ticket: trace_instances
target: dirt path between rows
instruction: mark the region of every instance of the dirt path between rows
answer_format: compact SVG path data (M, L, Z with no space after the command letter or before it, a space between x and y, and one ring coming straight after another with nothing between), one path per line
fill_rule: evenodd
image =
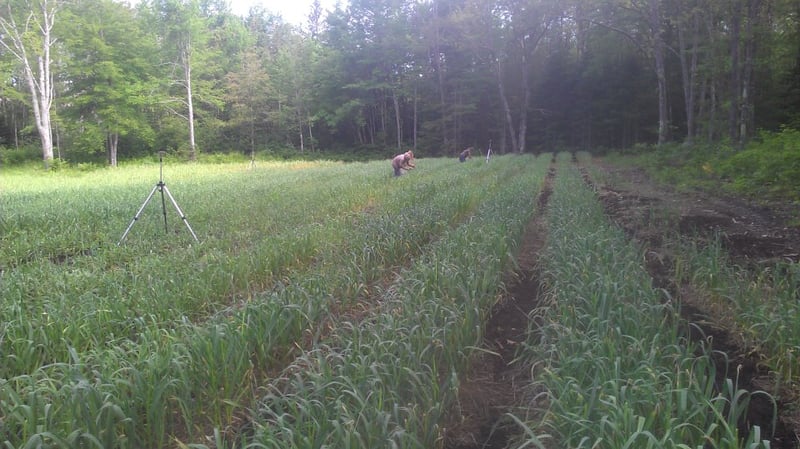
M539 197L536 210L524 233L517 261L517 270L506 279L507 291L500 301L493 307L485 331L483 352L472 362L470 370L462 381L459 390L459 407L453 412L445 426L444 449L502 449L508 447L512 435L519 433L519 428L506 420L506 414L515 412L517 407L524 403L523 399L530 377L529 368L515 363L516 350L525 342L529 329L528 316L540 305L537 269L538 256L546 241L546 227L543 214L549 201L555 169L551 168ZM524 411L517 416L526 416Z

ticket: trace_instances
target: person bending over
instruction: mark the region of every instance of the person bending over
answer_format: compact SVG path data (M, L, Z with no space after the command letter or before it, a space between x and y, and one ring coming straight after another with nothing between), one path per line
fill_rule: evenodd
M412 169L416 167L414 163L414 153L410 150L406 152L396 155L392 160L392 166L394 170L394 176L400 176L403 174L403 170L408 170Z
M468 147L459 154L459 161L463 163L467 159L471 158L471 155L472 147Z

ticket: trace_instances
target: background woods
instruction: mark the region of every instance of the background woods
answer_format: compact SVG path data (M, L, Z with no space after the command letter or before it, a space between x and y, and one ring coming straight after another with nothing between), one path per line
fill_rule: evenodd
M740 148L761 130L776 131L799 124L800 104L800 4L790 0L426 0L353 0L330 12L313 6L304 25L290 25L269 11L255 8L245 17L234 16L224 0L146 0L134 7L108 0L3 0L0 6L0 149L4 162L41 156L48 165L53 158L74 162L103 160L110 164L163 149L194 159L198 153L235 152L340 152L344 149L384 157L400 148L414 148L422 156L454 155L467 146L503 152L537 152L551 148L574 149L623 148L639 144L726 142Z

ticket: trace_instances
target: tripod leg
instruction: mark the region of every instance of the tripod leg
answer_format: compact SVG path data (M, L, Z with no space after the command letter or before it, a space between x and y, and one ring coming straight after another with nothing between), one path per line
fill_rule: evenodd
M180 217L183 221L191 234L198 243L200 241L191 227L186 217L178 205L176 201L167 188L164 184L162 187L162 193L165 192L170 199L173 205L178 213Z
M139 218L142 212L153 196L156 191L159 187L158 183L151 191L142 205L135 215L127 228L123 234L117 245L118 247L126 237L129 232L132 228L134 224Z
M159 189L161 193L162 210L164 222L165 232L166 233L168 232L167 219L166 204L165 202L164 191L166 188L165 184L163 182L159 182L157 186Z

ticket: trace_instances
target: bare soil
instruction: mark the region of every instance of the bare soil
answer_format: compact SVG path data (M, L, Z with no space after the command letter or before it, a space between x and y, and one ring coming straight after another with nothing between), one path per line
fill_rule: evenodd
M529 368L516 362L517 350L532 330L528 318L534 310L541 305L539 297L539 280L536 265L547 234L542 212L546 208L552 189L551 184L556 172L551 168L537 203L537 211L525 231L517 261L517 269L508 275L506 293L493 308L485 330L484 350L477 359L472 362L470 371L462 381L459 391L459 409L454 412L446 426L444 449L500 449L508 447L512 436L519 432L519 428L511 424L506 417L506 413L515 412L524 402L526 386L530 378Z
M694 331L689 337L709 339L720 355L716 359L720 381L738 371L738 387L752 391L763 390L779 398L777 420L773 429L774 405L765 395L752 395L749 411L740 424L740 435L745 436L752 425L759 425L764 433L774 430L771 448L800 449L800 394L797 389L785 386L777 392L770 373L761 363L757 348L744 346L729 312L707 303L688 286L674 284L672 258L664 244L665 236L677 234L700 241L718 236L734 263L755 270L779 260L797 263L800 259L800 228L786 224L792 213L788 206L765 207L739 199L703 192L681 192L653 181L640 169L616 166L595 159L593 167L600 170L602 182L592 178L589 170L583 170L585 181L595 189L609 217L631 237L646 246L646 265L657 287L664 288L680 299L683 317ZM507 447L516 429L503 417L521 405L528 368L513 362L516 350L525 339L529 326L527 317L539 304L539 291L536 264L538 254L546 239L546 228L536 213L525 236L519 261L519 269L507 283L508 295L495 306L486 329L485 353L475 360L460 389L460 408L454 412L447 424L444 445L445 449L498 449ZM539 202L540 211L546 207L550 192L549 181Z

